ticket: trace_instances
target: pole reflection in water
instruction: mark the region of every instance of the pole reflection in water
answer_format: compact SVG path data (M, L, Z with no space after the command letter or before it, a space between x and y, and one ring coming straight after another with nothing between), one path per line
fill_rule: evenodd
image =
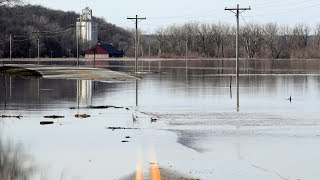
M37 94L38 100L38 104L40 104L40 78L38 78L37 81Z
M137 114L138 112L137 113L138 109L138 81L136 78L135 87L135 110L133 114L132 113L133 123L134 123L138 122L138 118Z
M237 74L236 80L236 84L237 98L237 112L239 112L239 75Z
M230 99L232 99L232 88L230 86Z
M4 101L4 109L6 109L7 105L7 86L6 75L3 75L3 87L5 88L4 93L5 100Z
M136 110L138 107L138 81L136 78L136 84L135 82L136 88L135 86L136 94L135 92L136 96L136 100L135 98L136 106Z
M9 80L10 83L8 84L10 84L9 89L9 94L10 100L11 102L12 90L12 78L10 75Z

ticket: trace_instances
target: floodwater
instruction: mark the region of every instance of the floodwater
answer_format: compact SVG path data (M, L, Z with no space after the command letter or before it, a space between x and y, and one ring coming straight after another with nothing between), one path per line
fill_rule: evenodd
M320 75L244 75L239 78L239 111L237 111L237 95L234 77L204 74L188 76L184 73L168 72L170 73L148 74L140 81L104 82L81 80L18 79L0 75L0 115L13 116L21 115L23 117L0 117L0 142L1 158L10 157L15 153L16 158L7 158L0 167L5 167L15 163L20 176L38 180L139 179L193 179L246 180L250 179L271 180L285 179L294 180L316 180L320 178L320 111ZM49 115L59 115L65 118L53 119L43 118ZM77 113L91 115L87 118L75 118ZM113 105L108 108L93 109L87 107ZM40 121L53 121L53 124L40 125ZM7 168L7 175L13 169ZM286 100L291 96L292 100Z

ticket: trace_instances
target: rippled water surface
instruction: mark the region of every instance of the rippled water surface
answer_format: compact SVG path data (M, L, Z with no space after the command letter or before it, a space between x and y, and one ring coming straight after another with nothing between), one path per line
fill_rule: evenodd
M19 161L12 159L2 163L6 166L10 163L21 165L19 173L33 179L136 179L140 176L144 179L155 179L151 171L160 172L162 179L176 179L180 178L191 179L263 179L267 180L274 179L319 179L320 153L320 75L248 75L239 77L239 112L236 106L237 96L234 77L205 74L184 75L186 74L172 73L148 74L142 80L121 82L97 82L82 80L19 79L0 75L0 115L4 115L0 120L1 140L0 149L12 149L3 153L0 157L8 157L13 150L17 151ZM89 118L76 118L75 114L89 114ZM43 116L58 115L65 118L49 119ZM52 121L54 124L40 125L41 121ZM6 169L9 175L11 169ZM292 101L287 100L291 95Z

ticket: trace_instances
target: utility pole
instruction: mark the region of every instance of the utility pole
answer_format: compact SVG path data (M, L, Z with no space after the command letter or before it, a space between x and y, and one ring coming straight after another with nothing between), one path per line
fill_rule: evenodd
M38 35L37 41L38 47L38 65L41 63L39 62L40 60L40 46L39 33Z
M136 28L135 35L135 72L137 75L138 67L137 69L138 63L138 24L139 20L146 20L146 17L142 18L138 18L138 15L135 16L137 17L127 18L127 19L131 20L135 20L135 30Z
M76 34L77 50L77 56L76 54L77 58L77 66L79 66L79 42L78 31Z
M95 69L95 65L96 55L96 45L93 50L94 50L94 54L93 59L94 57L93 62L93 66Z
M12 65L12 35L10 33L10 62Z
M224 9L233 12L236 16L237 23L236 38L236 78L237 96L237 111L239 111L239 78L238 80L239 76L239 15L243 12L247 10L251 10L251 8L240 8L239 5L238 3L236 8L227 8L227 7Z
M79 19L76 24L77 25L76 29L77 29L76 35L77 49L77 66L79 66L79 59L80 43L80 38L82 38L82 33L81 35L82 29L82 16L80 13Z

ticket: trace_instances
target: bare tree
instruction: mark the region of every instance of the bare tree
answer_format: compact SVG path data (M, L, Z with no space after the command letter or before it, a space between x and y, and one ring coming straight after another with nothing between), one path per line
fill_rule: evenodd
M298 46L302 48L306 47L308 43L308 38L311 30L310 29L307 25L303 24L300 24L296 25L293 29L293 35L295 39Z
M264 37L266 45L269 49L271 53L272 58L274 59L278 59L280 57L281 51L282 53L284 43L283 40L284 37L280 34L280 30L279 26L275 23L269 23L264 26Z
M212 50L211 53L211 55L213 55L215 54L213 48L210 48L214 42L213 34L212 30L208 24L202 24L198 26L196 32L196 41L197 45L196 46L197 50L200 54L204 54L206 56L204 57L209 57L210 53L210 49Z
M184 29L184 35L186 38L186 47L189 54L195 54L196 50L196 33L199 26L200 25L196 22L188 22L190 23L186 23L182 28Z
M155 34L156 34L156 38L158 43L158 55L162 55L160 54L162 53L165 46L166 40L166 38L165 29L161 27L161 28L156 29Z
M317 46L319 46L320 44L320 24L317 24L314 34L315 34L315 38L314 41Z
M253 24L248 24L244 27L243 27L241 32L243 40L245 45L245 49L247 54L249 58L253 58L254 57L260 52L263 39L262 27L260 25L251 23Z
M228 36L232 35L231 34L231 29L229 25L223 24L220 22L216 24L213 24L212 26L212 30L214 34L214 41L217 47L216 46L217 52L217 57L223 57L225 56L224 53L225 46Z
M169 26L166 31L167 31L169 45L171 52L171 54L174 54L176 56L181 56L182 54L183 49L183 45L185 41L185 36L184 38L182 27L175 25L171 25L173 26Z

